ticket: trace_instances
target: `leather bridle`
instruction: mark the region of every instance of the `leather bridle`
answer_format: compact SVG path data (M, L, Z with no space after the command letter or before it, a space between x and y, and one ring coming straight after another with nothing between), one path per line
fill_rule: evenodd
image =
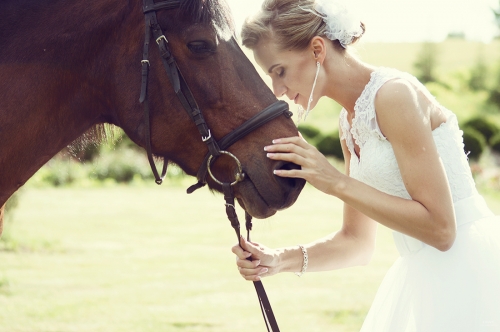
M180 6L181 0L169 0L156 3L152 0L143 0L143 12L145 16L145 36L142 65L142 76L140 100L144 107L145 134L147 155L157 184L162 183L167 171L168 160L163 157L163 168L160 176L155 165L151 145L150 109L148 99L148 75L150 67L149 58L149 44L152 36L158 45L161 59L173 88L178 98L191 119L197 127L203 142L208 146L208 151L197 173L198 183L188 188L187 192L191 193L205 185L207 172L214 181L222 186L225 201L226 213L236 233L239 242L241 241L240 230L240 225L235 209L234 194L232 188L235 184L244 180L245 176L240 162L237 157L226 150L230 146L254 130L266 123L282 115L289 118L293 115L288 109L288 105L282 101L277 101L246 121L221 139L216 141L211 132L196 101L183 77L169 48L167 40L157 20L156 11L174 9ZM233 182L221 182L212 173L210 168L213 163L221 154L229 155L235 162L238 170ZM261 281L254 282L263 315L268 331L280 332L270 304ZM250 241L250 231L252 227L252 217L245 211L247 236Z

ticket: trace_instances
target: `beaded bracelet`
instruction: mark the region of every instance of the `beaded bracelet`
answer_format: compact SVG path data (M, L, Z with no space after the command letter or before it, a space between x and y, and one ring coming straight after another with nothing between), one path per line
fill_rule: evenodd
M299 246L303 254L303 263L302 268L300 272L295 272L296 275L300 277L301 275L305 273L308 265L308 255L307 251L304 246L300 245Z

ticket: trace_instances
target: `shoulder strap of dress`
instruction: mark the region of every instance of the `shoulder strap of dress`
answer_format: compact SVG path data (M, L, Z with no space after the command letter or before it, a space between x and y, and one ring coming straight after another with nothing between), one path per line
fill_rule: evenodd
M391 79L401 77L403 73L394 69L382 67L375 70L371 75L370 80L359 97L354 106L355 116L353 119L351 132L354 140L358 146L362 147L368 139L373 132L378 135L380 139L385 139L376 121L375 100L376 95L381 86Z

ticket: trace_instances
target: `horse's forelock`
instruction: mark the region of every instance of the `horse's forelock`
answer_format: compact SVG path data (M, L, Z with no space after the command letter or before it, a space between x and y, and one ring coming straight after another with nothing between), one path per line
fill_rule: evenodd
M224 0L185 0L181 1L180 8L181 15L187 17L195 23L213 23L220 27L226 27L234 31L234 25L230 13L229 8Z

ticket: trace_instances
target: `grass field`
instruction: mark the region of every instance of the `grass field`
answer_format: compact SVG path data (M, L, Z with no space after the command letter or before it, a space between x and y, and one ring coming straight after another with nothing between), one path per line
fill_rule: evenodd
M235 242L234 233L225 217L222 197L202 189L189 197L181 186L150 186L134 187L38 189L28 188L21 195L19 207L6 225L6 244L0 254L0 332L161 331L265 331L253 285L243 280L237 272L230 248ZM358 331L383 275L397 256L389 230L379 226L377 250L373 260L368 266L323 273L309 273L300 278L292 274L282 274L263 280L282 331ZM272 247L308 242L340 228L341 206L338 200L321 194L307 186L295 206L267 220L256 220L253 238ZM489 202L498 202L497 196ZM500 212L498 204L492 205Z

